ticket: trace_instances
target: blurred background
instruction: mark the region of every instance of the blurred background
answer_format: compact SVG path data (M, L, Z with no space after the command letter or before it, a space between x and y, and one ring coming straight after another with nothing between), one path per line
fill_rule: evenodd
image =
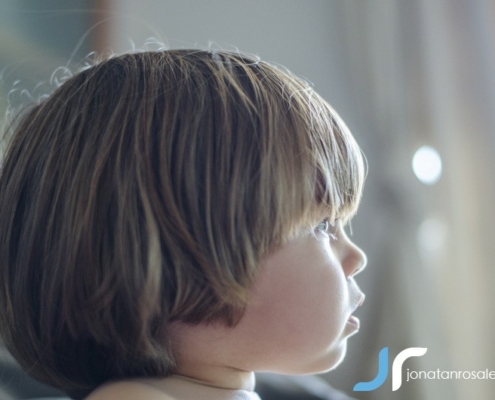
M435 400L494 399L494 380L406 380L405 370L476 371L495 370L495 317L493 289L495 278L495 1L491 0L195 0L0 0L0 116L9 115L8 105L14 109L45 92L70 69L82 68L88 55L118 53L140 49L158 49L160 41L168 48L218 48L248 52L284 66L313 83L316 89L341 114L362 147L370 165L362 206L352 223L353 239L368 255L368 269L356 279L368 298L357 314L361 320L361 332L349 340L347 357L339 368L323 376L331 385L361 400ZM355 383L376 377L378 354L383 347L389 347L389 370L396 354L409 347L427 347L426 355L409 359L404 363L403 386L392 392L390 375L381 387L371 392L352 392ZM20 398L16 387L33 388L33 396L51 392L32 385L19 376L9 377L8 355L0 350L0 361L6 365L0 373L0 399Z

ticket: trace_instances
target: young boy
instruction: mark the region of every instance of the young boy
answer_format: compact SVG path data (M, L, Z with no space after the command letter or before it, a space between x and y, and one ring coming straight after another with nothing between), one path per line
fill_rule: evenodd
M342 227L356 211L361 195L365 172L360 148L334 110L307 84L285 70L247 56L220 51L174 50L121 55L102 62L68 79L51 96L28 109L15 123L0 175L0 332L6 346L29 374L68 393L72 398L93 400L256 399L253 371L269 371L287 374L307 374L327 371L337 366L345 355L347 338L359 329L359 321L351 315L364 299L353 278L366 264L365 254L348 239Z

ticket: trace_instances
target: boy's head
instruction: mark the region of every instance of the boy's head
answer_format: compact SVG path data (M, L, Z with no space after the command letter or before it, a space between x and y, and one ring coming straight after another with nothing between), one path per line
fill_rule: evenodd
M52 95L25 111L15 124L0 175L0 332L8 348L30 374L79 398L104 381L135 376L166 376L177 368L167 328L172 321L199 324L223 323L232 327L242 318L253 284L259 274L260 260L305 229L324 219L348 218L357 210L365 172L360 151L347 128L330 106L306 83L285 70L247 56L219 51L174 50L121 55L102 62L65 81Z

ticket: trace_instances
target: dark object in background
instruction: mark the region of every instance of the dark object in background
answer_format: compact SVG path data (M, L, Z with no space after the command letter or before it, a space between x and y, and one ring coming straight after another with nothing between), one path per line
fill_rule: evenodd
M66 395L48 386L42 384L34 380L24 373L17 363L10 354L3 346L0 341L0 400L18 400L42 398L55 399Z
M258 373L256 376L256 391L263 400L356 400L342 392L331 387L326 381L319 377L314 375L298 376L290 376L267 373Z

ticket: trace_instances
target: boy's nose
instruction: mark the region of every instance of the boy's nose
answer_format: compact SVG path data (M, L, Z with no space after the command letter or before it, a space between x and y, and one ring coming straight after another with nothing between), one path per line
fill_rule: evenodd
M343 262L343 266L345 274L349 277L354 276L361 272L365 268L367 263L367 259L366 255L358 246L353 243L349 241L346 253Z

